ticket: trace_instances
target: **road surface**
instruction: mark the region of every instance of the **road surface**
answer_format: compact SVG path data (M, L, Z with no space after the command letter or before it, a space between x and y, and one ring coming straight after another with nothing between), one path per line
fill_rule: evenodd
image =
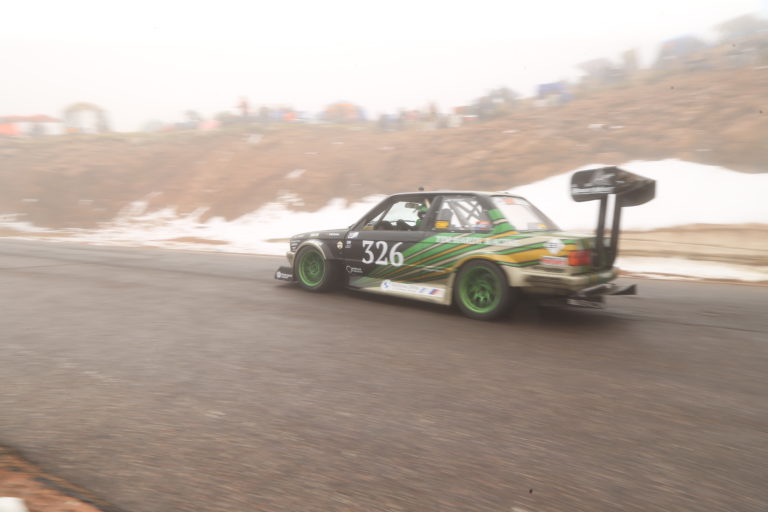
M280 258L146 249L112 248L6 240L0 242L0 444L12 446L54 473L105 498L119 510L135 512L204 511L564 511L768 511L768 287L641 280L639 297L613 297L607 310L521 311L499 324L472 321L447 308L347 292L318 296L271 279Z

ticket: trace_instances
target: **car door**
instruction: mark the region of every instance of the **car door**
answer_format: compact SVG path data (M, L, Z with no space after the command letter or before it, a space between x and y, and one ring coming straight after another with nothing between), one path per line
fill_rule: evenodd
M384 287L393 281L407 280L407 276L413 273L415 260L408 256L430 235L425 231L425 224L432 214L430 197L422 196L396 196L370 213L348 232L344 250L345 270L349 278L349 285L357 288Z
M434 249L423 253L419 263L423 269L422 275L430 278L435 285L443 284L447 286L451 283L450 276L456 272L463 260L474 252L482 250L496 242L489 239L493 231L493 225L487 207L477 195L465 193L453 193L434 198L434 215L427 226L426 239L430 241Z

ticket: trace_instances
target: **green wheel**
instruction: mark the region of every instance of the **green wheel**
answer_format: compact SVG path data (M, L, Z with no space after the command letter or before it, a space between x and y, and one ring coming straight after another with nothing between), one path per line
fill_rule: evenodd
M326 291L332 288L336 281L336 277L335 266L326 259L321 249L313 246L305 246L297 253L295 264L295 274L301 287L307 290L317 292Z
M498 266L490 262L481 260L476 260L468 263L461 268L458 274L454 288L454 299L463 313L470 318L481 320L490 320L497 319L508 311L512 292L509 287L505 274Z

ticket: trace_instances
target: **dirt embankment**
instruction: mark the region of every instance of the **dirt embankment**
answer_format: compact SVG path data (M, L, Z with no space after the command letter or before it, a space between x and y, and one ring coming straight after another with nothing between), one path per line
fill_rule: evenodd
M567 105L538 108L528 101L503 119L454 129L381 132L372 127L315 125L250 126L213 133L126 134L0 141L0 214L19 213L29 222L46 227L94 227L98 222L109 220L133 200L148 199L152 208L174 207L183 213L210 206L209 214L236 218L284 194L296 194L303 203L295 207L312 211L336 196L353 200L375 193L401 191L424 186L431 188L501 189L547 177L589 163L615 164L635 159L677 158L751 172L765 172L768 152L768 98L765 94L768 69L745 68L666 76L640 75L635 82L582 95ZM298 178L288 179L288 173L303 168Z
M91 495L88 491L47 473L37 466L24 459L20 455L5 447L0 446L0 496L21 498L29 512L93 512L108 511L113 509L109 504L98 498Z
M722 225L695 225L671 228L666 228L645 232L623 232L620 244L621 255L656 257L660 256L682 258L706 261L717 261L739 265L768 267L768 232L765 224L748 224L735 227Z

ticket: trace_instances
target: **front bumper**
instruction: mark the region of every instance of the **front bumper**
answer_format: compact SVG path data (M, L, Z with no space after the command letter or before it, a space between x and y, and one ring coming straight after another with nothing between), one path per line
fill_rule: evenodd
M286 254L287 260L288 258L289 265L279 267L276 271L274 275L275 279L285 281L294 282L295 280L293 265L295 254L296 253L292 251L288 251Z
M290 266L281 266L276 270L275 275L275 279L285 281L293 282L295 279L293 272L293 268Z

